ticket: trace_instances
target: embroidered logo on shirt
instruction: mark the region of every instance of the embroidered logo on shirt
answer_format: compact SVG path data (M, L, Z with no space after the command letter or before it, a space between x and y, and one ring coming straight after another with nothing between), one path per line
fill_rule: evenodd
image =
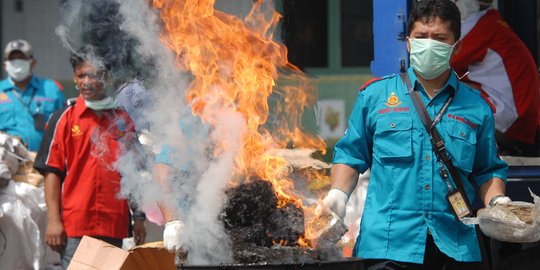
M403 102L399 101L398 95L397 97L393 91L390 96L389 98L388 96L387 102L385 104L386 106L391 107L395 107L401 104Z
M72 128L71 127L72 137L77 136L83 135L82 134L82 132L79 126L80 125L74 124Z
M4 101L8 99L8 97L6 93L1 93L0 96L0 101Z

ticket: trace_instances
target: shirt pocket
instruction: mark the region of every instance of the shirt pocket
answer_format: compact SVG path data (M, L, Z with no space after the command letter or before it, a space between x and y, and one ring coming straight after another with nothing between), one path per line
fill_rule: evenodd
M473 129L464 125L456 124L448 127L446 130L449 140L445 142L447 151L450 155L454 165L467 172L472 172L473 165L475 156L476 145L477 141L476 136L476 130Z
M412 118L408 115L393 115L391 116L383 116L377 120L376 129L374 134L373 151L374 157L381 160L392 161L408 161L413 159L412 150Z

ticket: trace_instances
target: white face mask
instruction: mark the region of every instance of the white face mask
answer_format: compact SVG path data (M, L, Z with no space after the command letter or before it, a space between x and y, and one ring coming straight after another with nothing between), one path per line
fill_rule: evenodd
M5 61L5 67L6 71L11 79L16 82L20 82L24 80L29 77L31 73L30 68L31 64L31 60L25 60L17 59L15 60L11 60Z
M479 4L477 0L453 0L454 4L455 3L459 10L461 15L461 20L462 22L466 20L470 15L478 11L479 11Z
M108 96L100 100L85 100L85 103L88 108L99 111L100 110L106 110L115 108L116 106L113 99L110 97Z
M449 62L453 52L454 46L438 41L432 39L414 38L409 38L410 50L410 64L424 79L431 80L437 77L450 68Z

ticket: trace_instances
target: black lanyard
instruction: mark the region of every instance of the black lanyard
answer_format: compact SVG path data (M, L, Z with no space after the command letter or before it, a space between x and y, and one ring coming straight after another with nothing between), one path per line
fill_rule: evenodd
M32 94L28 103L25 103L24 101L17 91L16 86L12 89L13 93L20 102L23 105L27 108L28 112L32 115L34 115L30 109L31 104L37 92L37 89L35 88L33 88L33 90ZM36 109L39 110L39 109L40 108Z
M430 140L435 149L436 156L439 166L441 178L442 178L450 191L455 189L448 179L448 172L443 163L448 167L449 160L447 156L444 144L435 127L440 121L454 98L455 92L453 88L449 88L450 92L449 96L433 120L431 120L429 115L427 112L418 92L412 87L410 79L406 73L402 73L401 76L406 85L416 110L424 126L430 137ZM451 169L451 175L455 182L460 180L455 180L457 176Z
M439 111L435 116L433 120L429 119L429 115L421 113L418 114L420 118L426 129L433 130L440 121L447 110L454 97L455 93L453 88L449 87L450 92L447 99ZM418 101L413 103L418 112L421 112L426 109L417 91L413 88L411 84L410 79L407 78L406 82L408 89L409 95L411 95L411 98L414 98ZM430 131L430 137L432 135Z
M450 192L454 189L448 180L448 176L451 176L458 190L465 190L460 176L456 168L451 161L446 151L444 142L438 132L435 128L430 128L432 123L423 103L422 102L417 92L413 89L408 75L405 73L400 75L407 87L416 110L423 124L430 136L430 139L435 151L440 168L440 173L441 177L445 182ZM454 92L452 91L446 103L450 104L449 100L453 100ZM465 195L465 200L468 205L470 205L470 203ZM443 112L444 106L439 113Z

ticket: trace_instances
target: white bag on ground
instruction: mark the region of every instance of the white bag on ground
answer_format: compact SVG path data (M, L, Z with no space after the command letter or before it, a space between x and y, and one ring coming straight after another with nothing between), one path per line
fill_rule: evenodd
M45 269L45 255L46 245L44 239L47 215L43 189L24 183L18 183L10 180L8 186L0 190L0 239L0 243L5 241L5 245L0 246L0 269Z

